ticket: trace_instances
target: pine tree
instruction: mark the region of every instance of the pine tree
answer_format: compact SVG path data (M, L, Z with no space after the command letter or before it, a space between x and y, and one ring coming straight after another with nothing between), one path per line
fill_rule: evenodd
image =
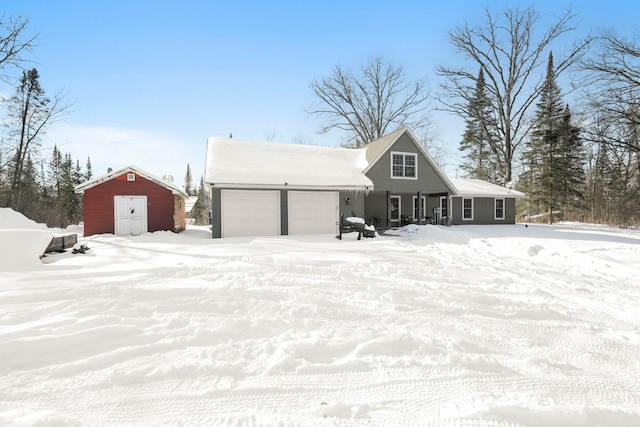
M211 200L208 189L205 185L203 177L201 177L200 183L197 194L198 198L192 209L192 214L194 221L196 225L209 225L209 213L211 210Z
M192 188L192 177L189 163L188 162L184 181L184 188L186 193L191 196L194 192Z
M532 134L526 146L524 157L526 171L523 177L523 183L526 183L529 199L529 213L547 213L549 224L553 223L553 213L559 209L566 209L573 205L580 192L579 186L584 182L584 157L582 143L579 134L581 130L571 123L571 114L568 106L563 107L561 91L557 84L553 64L553 56L550 52L545 80L536 106L535 121Z
M584 168L585 164L585 155L582 138L580 137L581 129L572 123L572 117L569 106L567 104L561 118L559 135L560 139L559 149L561 153L558 160L559 164L558 183L560 194L560 207L569 215L582 210L584 206L585 182L586 177ZM565 216L565 220L580 220L581 217L571 217Z
M92 168L91 160L90 157L87 157L86 168L84 179L87 181L91 179L93 175Z
M45 213L42 207L42 185L38 180L38 173L35 165L31 158L31 154L27 153L22 170L21 192L22 200L20 212L27 217L37 222L45 222Z
M473 178L496 182L500 181L497 175L496 158L493 151L495 146L491 129L495 129L495 120L492 116L491 100L486 87L483 70L480 69L475 90L468 104L467 111L466 128L459 146L459 150L466 153L463 157L467 160L459 166L469 178Z

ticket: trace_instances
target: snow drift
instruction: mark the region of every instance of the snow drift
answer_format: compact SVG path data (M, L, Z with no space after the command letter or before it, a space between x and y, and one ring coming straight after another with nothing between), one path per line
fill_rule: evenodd
M53 232L47 229L46 225L37 223L27 218L23 215L8 208L0 208L0 272L5 271L25 271L37 268L40 263L40 258L43 254L54 236Z
M104 235L81 239L92 249L85 255L51 254L37 269L0 275L0 424L7 425L399 426L640 426L640 236L635 232L567 224L550 226L415 226L396 231L395 235L357 241L352 233L339 242L332 236L212 239L206 230L192 228L183 233L160 232L129 238Z

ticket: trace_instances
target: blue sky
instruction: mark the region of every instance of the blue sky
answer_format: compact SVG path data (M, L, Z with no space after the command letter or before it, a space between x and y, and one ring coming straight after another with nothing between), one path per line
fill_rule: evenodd
M462 60L447 43L447 32L457 25L481 23L485 6L497 11L506 4L528 6L527 2L497 1L332 1L313 2L297 1L151 1L137 0L87 1L11 0L0 5L4 15L29 17L29 32L39 33L32 60L40 72L42 85L49 95L61 90L68 92L67 101L74 104L69 115L50 129L42 144L45 149L55 144L84 163L90 155L95 174L133 164L157 175L172 174L180 184L189 162L196 180L202 175L207 137L232 135L237 138L289 142L300 140L319 145L339 145L339 134L318 135L320 120L304 112L316 102L308 85L313 79L328 76L336 64L352 70L377 55L404 67L408 79L427 77L433 92L437 89L436 64L453 65ZM572 3L580 24L571 39L594 29L613 27L620 33L631 35L639 29L640 9L635 1L584 1ZM446 169L455 175L458 140L463 130L460 120L438 112L433 116L439 140L452 153ZM559 13L573 2L535 1L535 8L542 13Z

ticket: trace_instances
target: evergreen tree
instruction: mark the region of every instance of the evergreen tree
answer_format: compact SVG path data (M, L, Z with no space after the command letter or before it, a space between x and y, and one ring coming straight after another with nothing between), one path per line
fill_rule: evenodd
M45 92L40 85L38 71L34 68L27 71L25 70L13 96L9 99L7 104L8 114L7 125L10 129L8 134L10 139L12 157L10 161L9 206L18 211L22 212L23 200L23 189L26 178L25 174L26 161L31 155L39 141L40 136L44 133L48 124L54 120L57 116L65 111L67 107L59 105L61 98L58 94L52 99L45 96Z
M92 168L91 160L90 157L87 157L86 167L86 171L84 176L84 180L87 181L91 179L93 175Z
M186 193L191 196L194 192L192 188L192 177L189 163L188 162L186 172L184 180L184 188Z
M497 157L494 152L495 142L495 136L492 131L496 127L492 112L492 103L486 87L483 70L481 68L477 78L475 91L469 100L467 110L466 126L462 141L460 143L459 150L466 153L463 157L467 160L461 164L461 168L468 177L500 183L500 179L497 174L498 168L496 167Z
M209 192L207 187L205 186L203 177L201 177L200 183L197 194L198 198L192 209L192 216L196 225L209 225L209 213L211 210L211 200Z
M553 214L557 209L569 207L580 193L579 187L584 181L584 174L583 170L584 160L582 144L579 134L580 130L572 124L568 106L563 107L561 91L557 84L553 64L553 56L550 52L546 77L537 103L532 134L527 144L524 156L526 172L523 177L524 190L528 192L529 200L528 213L548 213L548 223L553 223Z
M45 222L45 212L42 208L42 185L38 180L38 173L35 165L29 153L27 153L22 170L21 192L22 198L21 208L20 212L27 217L37 222Z
M566 105L561 119L559 132L560 142L559 146L560 152L558 161L560 165L558 176L560 207L565 211L565 220L581 220L582 218L574 214L580 212L583 208L585 189L585 153L581 134L581 129L572 122L572 116L568 105Z

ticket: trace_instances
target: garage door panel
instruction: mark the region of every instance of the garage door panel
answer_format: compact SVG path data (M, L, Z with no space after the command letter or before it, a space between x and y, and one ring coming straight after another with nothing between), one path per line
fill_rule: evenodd
M336 225L339 219L339 192L323 191L288 191L288 231L290 235L313 234L332 234L336 232Z
M222 204L221 215L222 237L257 236L269 236L280 235L280 191L244 190L221 190L221 197Z

